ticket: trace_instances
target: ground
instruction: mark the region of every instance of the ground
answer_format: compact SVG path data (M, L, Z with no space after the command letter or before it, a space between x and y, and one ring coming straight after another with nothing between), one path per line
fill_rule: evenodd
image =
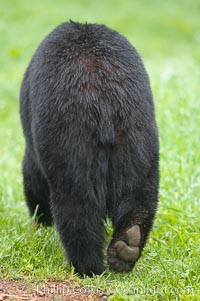
M28 283L22 280L2 280L0 283L1 286L0 291L0 300L24 300L41 301L43 300L48 301L52 300L67 301L103 301L107 300L106 293L100 291L94 288L88 287L81 287L72 282L62 281L51 281L40 283L36 282L32 283Z
M0 300L18 300L40 298L44 300L60 300L61 296L51 295L35 295L35 284L50 286L59 283L70 288L63 300L87 300L102 298L109 300L142 300L200 300L200 162L200 141L199 137L200 121L200 91L199 87L200 69L200 27L199 18L200 4L198 0L189 1L173 0L163 1L159 0L123 1L57 0L30 1L20 0L1 1L0 40L1 49L0 58L0 210ZM24 71L34 51L44 36L58 24L69 19L77 21L104 23L125 35L137 48L142 56L150 76L155 103L161 144L160 167L161 180L160 189L160 201L154 227L141 258L131 273L113 273L107 268L103 275L97 277L80 279L68 265L55 228L35 227L29 216L24 200L22 184L21 163L24 147L24 142L18 114L19 105L18 100L19 89ZM74 296L73 287L90 288L89 295L80 290ZM106 224L108 242L112 232L111 224L108 220Z

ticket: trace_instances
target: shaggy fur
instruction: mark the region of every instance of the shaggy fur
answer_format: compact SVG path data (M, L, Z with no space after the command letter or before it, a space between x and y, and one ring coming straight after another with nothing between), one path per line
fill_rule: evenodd
M108 262L111 268L117 271L130 271L140 256L153 222L158 200L158 187L159 179L158 168L159 154L158 133L155 119L154 108L148 75L136 50L122 35L102 25L69 22L60 25L44 39L35 53L25 73L20 94L21 103L20 110L26 145L23 166L24 190L31 216L37 210L38 221L49 226L54 221L66 252L69 262L73 264L77 272L89 275L102 273L104 269L102 248L104 240L104 218L108 213L114 226L114 235L108 250Z

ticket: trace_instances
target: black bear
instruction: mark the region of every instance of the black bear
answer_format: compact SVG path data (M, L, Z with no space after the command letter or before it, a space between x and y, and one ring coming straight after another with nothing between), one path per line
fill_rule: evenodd
M55 223L69 261L78 273L87 275L100 274L104 271L103 257L104 235L104 218L108 215L111 219L114 229L113 237L107 251L108 263L111 269L118 271L130 271L140 256L153 222L158 202L159 170L159 150L158 133L155 117L153 99L148 76L141 59L134 47L121 34L102 25L77 23L70 21L59 26L44 39L35 53L25 73L20 94L20 112L26 144L23 167L24 192L31 216L37 210L38 221L46 225Z

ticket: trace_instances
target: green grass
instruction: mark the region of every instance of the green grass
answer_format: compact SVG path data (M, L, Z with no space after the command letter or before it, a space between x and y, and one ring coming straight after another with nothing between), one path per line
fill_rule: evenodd
M79 284L115 293L108 300L200 300L200 171L200 87L199 83L200 75L200 24L199 20L200 4L199 0L169 1L153 0L131 1L109 0L95 1L83 0L75 1L57 0L30 1L20 0L7 0L0 3L1 18L0 23L0 162L0 278L26 278L27 280L62 279L68 278L76 280ZM154 228L141 258L133 271L129 274L116 274L107 269L104 274L93 279L87 278L80 280L68 266L60 243L55 228L35 228L29 217L24 201L21 172L21 162L24 146L18 111L18 93L23 73L35 49L43 37L58 24L69 19L92 22L103 23L116 29L129 38L142 55L150 76L155 101L157 117L160 132L161 154L160 159L161 167L160 202ZM108 224L108 233L112 227Z

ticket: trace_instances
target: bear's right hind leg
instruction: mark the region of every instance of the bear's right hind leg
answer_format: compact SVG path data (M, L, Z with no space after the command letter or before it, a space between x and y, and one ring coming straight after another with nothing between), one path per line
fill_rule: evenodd
M158 203L158 187L159 183L158 170L158 163L156 159L149 173L147 178L145 179L145 183L135 192L129 195L128 193L123 193L128 197L121 197L121 201L116 210L112 210L111 215L115 231L107 252L108 258L108 262L111 268L112 269L119 272L125 271L130 272L141 255L143 249L152 226Z
M33 216L36 214L36 222L41 223L46 226L52 225L53 221L50 207L49 188L47 182L34 162L30 153L26 149L23 161L23 173L24 191L27 205L29 209L30 215Z

